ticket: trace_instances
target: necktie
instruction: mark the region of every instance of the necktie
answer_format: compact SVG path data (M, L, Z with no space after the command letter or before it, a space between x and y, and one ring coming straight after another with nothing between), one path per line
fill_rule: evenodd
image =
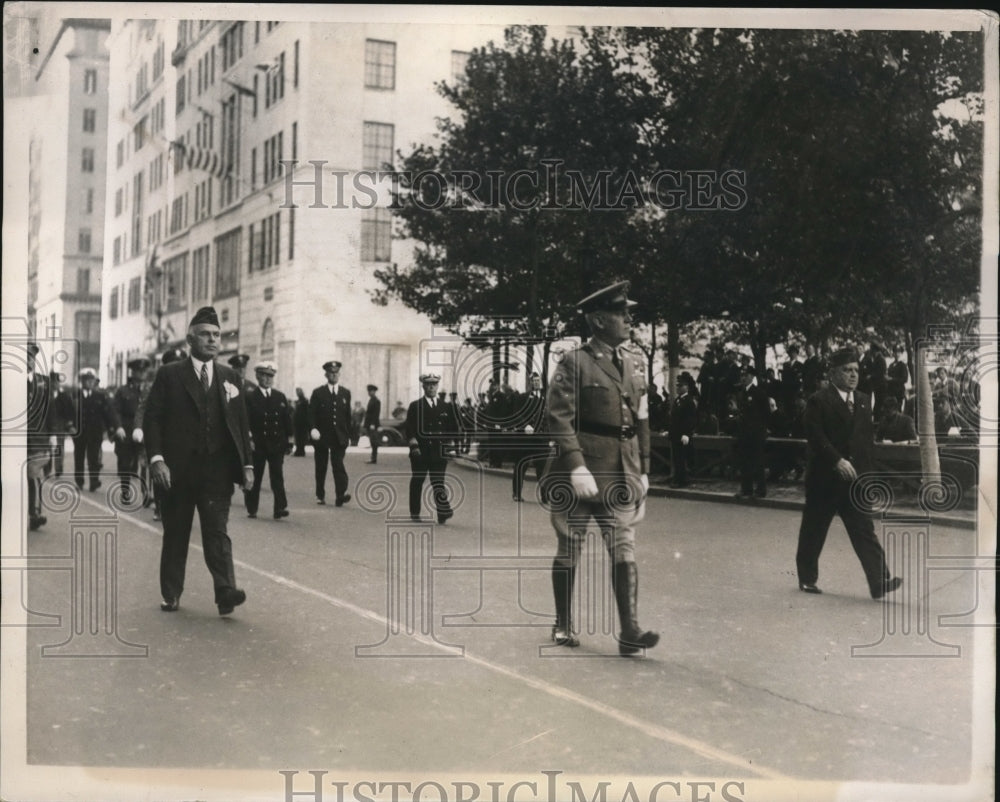
M207 364L203 362L201 369L200 377L203 388L206 393L209 391L210 385L209 377L208 375Z
M617 348L612 349L612 361L620 376L622 373L622 362L620 354Z
M855 409L855 407L852 395L849 395L847 401L847 405L849 413L853 416Z

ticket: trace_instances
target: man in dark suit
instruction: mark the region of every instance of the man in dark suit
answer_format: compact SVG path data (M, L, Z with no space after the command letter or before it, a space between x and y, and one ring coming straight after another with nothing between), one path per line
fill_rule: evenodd
M141 356L128 362L128 378L126 383L116 391L113 400L113 405L121 427L121 435L115 438L114 448L117 459L118 476L125 494L122 498L131 499L131 478L138 475L140 444L133 439L132 434L136 427L136 419L141 400L141 385L144 375L150 364L150 360Z
M897 348L895 359L887 369L886 395L897 400L899 406L896 411L900 411L906 392L906 386L910 378L905 349Z
M691 392L691 382L687 375L681 375L676 378L677 396L671 407L669 430L672 464L673 470L670 485L676 488L686 487L689 483L688 467L693 455L693 445L691 441L698 423L698 404Z
M529 468L533 468L541 496L544 500L542 479L549 452L548 438L545 432L545 400L542 391L542 380L537 372L532 372L530 379L530 388L526 393L519 395L512 424L518 434L511 440L510 451L514 464L512 479L512 497L515 502L521 502L523 486Z
M254 482L246 497L246 505L249 518L256 518L257 514L265 463L268 468L269 478L274 499L273 517L278 520L289 515L283 476L283 463L285 455L292 450L293 427L291 409L285 395L273 387L276 368L273 363L265 361L255 366L257 386L246 394L246 402L249 426L252 441Z
M404 433L408 443L411 468L411 478L409 486L409 509L412 520L420 520L422 490L425 479L429 477L433 490L438 523L443 524L453 516L444 479L447 466L445 447L459 430L459 424L448 403L437 398L437 388L441 378L435 374L423 374L420 379L424 395L409 405L404 426Z
M757 383L752 363L741 367L742 389L736 396L739 421L734 441L734 449L741 485L737 498L766 497L766 445L770 412L769 396Z
M243 384L235 371L214 361L222 340L217 312L211 307L202 307L191 320L187 335L190 357L163 365L157 372L143 410L142 425L152 481L162 492L163 539L160 565L161 609L166 612L177 611L183 589L193 513L198 511L205 560L213 579L215 601L220 615L228 615L247 598L245 592L236 586L230 537L226 533L234 483L249 489L253 483L251 451Z
M789 359L782 368L780 380L781 386L781 397L775 397L775 399L783 409L787 410L792 408L795 398L802 392L804 363L799 361L799 346L792 344L787 347Z
M869 396L856 390L860 372L858 353L853 348L843 348L830 357L830 384L809 398L805 415L805 425L808 444L808 461L806 475L806 499L799 534L796 562L800 590L818 595L818 562L833 515L839 514L864 570L872 597L878 599L902 585L900 577L890 577L883 549L875 534L871 517L859 508L860 499L852 497L851 488L858 476L873 470L873 432L872 408Z
M575 575L591 519L597 523L613 565L611 580L620 619L619 654L630 657L658 644L659 633L641 630L637 620L638 583L635 556L635 527L644 518L650 459L650 439L645 365L622 346L630 339L631 319L627 280L604 288L582 300L578 305L593 335L582 347L565 353L550 382L547 397L547 430L557 449L546 473L550 496L555 496L557 486L569 491L570 502L552 508L551 519L559 542L551 573L557 619L551 636L557 645L577 646L570 615Z
M149 471L149 463L148 458L144 448L141 455L140 468L144 492L147 494L143 504L148 507L151 499L154 506L154 521L162 521L162 503L163 489L153 485ZM144 444L143 421L151 383L145 386L140 395L140 403L136 414L132 436L133 441L138 444ZM165 365L187 358L187 353L181 348L172 348L166 350L160 357L161 365Z
M246 378L246 370L250 357L246 354L236 354L229 358L228 363L238 375L240 379L242 388L248 392L255 387L254 383Z
M81 370L80 377L81 387L77 394L76 406L79 411L80 431L73 437L74 445L75 480L78 487L82 489L85 483L84 474L85 463L89 475L91 491L96 491L101 485L99 477L102 467L102 446L106 432L113 431L116 438L124 438L124 432L112 405L105 392L96 388L97 375L93 368L86 367Z
M293 455L297 457L305 456L305 447L309 438L309 401L306 397L302 388L296 387L296 398L294 404L294 416L295 448Z
M76 410L72 397L62 385L65 380L65 375L58 371L51 371L49 375L50 421L51 425L50 440L54 441L51 446L51 460L47 466L46 473L54 472L56 477L62 477L64 470L65 444L67 435L72 435L77 431Z
M371 458L367 463L376 464L377 460L380 414L381 410L381 403L377 396L378 387L373 384L369 384L366 389L369 397L362 425L363 430L369 440L371 449Z
M824 360L818 354L814 346L807 343L805 347L806 351L806 358L802 365L802 391L806 398L820 389L820 382L826 377L827 367ZM791 408L787 408L785 412L790 412Z
M318 504L325 505L325 482L328 465L332 468L335 493L335 504L338 508L351 499L351 494L347 492L349 479L344 463L345 454L351 439L351 392L338 384L342 362L332 360L322 365L328 382L312 390L309 404L310 422L310 434L314 447L316 499Z
M50 456L50 433L53 428L54 407L49 396L49 381L43 373L38 372L36 361L40 348L34 341L26 344L27 356L27 442L26 481L28 493L29 530L35 531L48 521L43 514L41 490Z

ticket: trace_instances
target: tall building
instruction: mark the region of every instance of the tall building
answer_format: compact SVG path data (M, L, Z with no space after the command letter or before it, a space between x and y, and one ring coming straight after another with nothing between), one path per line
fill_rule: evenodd
M392 262L408 264L413 244L393 238L390 212L385 208L352 208L348 193L360 171L384 169L396 152L433 137L435 115L449 113L433 84L462 74L469 50L490 40L503 41L501 27L397 24L243 21L130 21L114 22L109 41L112 73L105 241L101 375L109 385L123 381L127 361L136 354L157 354L182 341L194 310L207 304L217 308L223 331L223 356L239 351L278 366L277 386L291 393L298 385L307 390L324 381L321 365L331 358L343 361L342 380L358 394L371 381L388 404L417 392L421 342L432 331L429 320L405 308L374 306L369 293L378 286L373 271ZM297 162L289 174L282 165Z
M29 125L28 160L28 212L27 255L29 322L39 337L58 330L63 338L74 338L80 343L71 363L61 367L72 378L83 365L97 367L100 353L101 285L103 254L108 68L107 39L111 21L103 19L69 18L60 21L53 37L41 53L34 86L24 93L36 96L31 108L38 109L44 104L45 113Z

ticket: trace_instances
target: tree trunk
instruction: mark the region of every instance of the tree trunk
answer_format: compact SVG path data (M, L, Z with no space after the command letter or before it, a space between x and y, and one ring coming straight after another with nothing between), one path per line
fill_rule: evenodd
M676 390L676 379L679 372L680 332L680 327L671 314L671 319L667 321L667 352L668 370L668 386L667 391L674 397Z
M916 394L917 417L920 424L918 431L923 483L940 476L941 472L939 455L936 439L933 403L930 380L926 366L927 346L916 345L916 370L914 378Z

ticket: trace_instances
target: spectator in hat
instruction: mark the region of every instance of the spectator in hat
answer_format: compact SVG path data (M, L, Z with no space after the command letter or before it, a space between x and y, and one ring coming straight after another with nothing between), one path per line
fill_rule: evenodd
M296 398L294 406L294 416L295 448L293 455L297 457L305 456L305 447L309 438L309 399L306 397L302 388L298 387L296 390Z
M868 351L859 363L861 374L859 381L859 391L871 395L872 408L879 414L881 410L881 405L886 395L887 379L887 365L884 355L885 348L877 341L872 341Z
M766 444L768 433L768 425L771 413L769 399L765 391L757 383L752 363L747 363L740 367L742 388L735 396L738 408L739 421L734 442L734 453L740 477L740 488L736 495L739 499L763 498L767 495L766 468Z
M247 391L251 390L255 386L253 382L246 378L246 371L250 357L246 354L236 354L229 358L228 363L237 373L242 383L242 387Z
M429 373L420 376L424 396L410 403L404 427L404 434L408 442L411 473L409 488L409 509L412 520L420 520L423 484L428 477L432 486L438 524L443 524L453 516L445 481L447 462L445 451L446 445L454 438L459 426L457 418L453 414L450 405L439 400L436 393L441 378L435 374Z
M690 483L688 472L693 461L694 447L692 440L698 424L699 404L691 392L692 382L687 373L681 373L676 380L677 395L671 407L669 430L671 449L672 474L670 486L677 488L687 487Z
M214 362L222 340L218 315L213 307L201 307L191 320L186 337L191 356L162 366L156 374L143 411L142 426L152 482L162 493L163 536L160 567L161 611L176 612L183 591L191 526L196 509L199 517L204 558L213 580L215 602L220 616L228 616L247 599L244 591L236 586L231 541L227 529L234 484L241 484L244 489L252 487L254 476L243 384L234 369Z
M904 443L917 441L917 434L913 419L900 411L900 401L892 396L887 396L883 403L882 416L876 428L876 440L885 443Z
M249 518L257 518L264 467L266 463L273 497L273 518L278 520L289 515L283 475L283 463L286 453L291 453L294 434L291 408L285 395L273 387L276 368L272 362L264 361L255 366L256 387L246 393L247 414L252 446L253 474L253 483L245 498Z
M905 398L906 388L910 378L905 349L897 347L894 361L888 366L887 371L886 393L897 400L900 405L899 410Z
M820 389L820 382L824 379L827 372L827 367L825 362L812 344L807 343L805 347L806 358L802 365L802 395L806 397ZM790 411L789 407L786 412Z
M783 365L781 375L781 395L773 396L783 409L790 409L794 403L795 398L802 392L804 363L799 360L799 346L793 343L787 347L788 361Z
M368 400L362 425L365 433L369 440L371 451L371 457L367 464L376 464L377 460L381 403L377 396L378 388L375 384L368 384L366 388L368 395Z
M310 396L310 434L314 447L316 503L325 505L325 482L328 466L332 469L335 493L335 505L339 507L351 500L351 495L348 491L349 479L344 463L347 448L351 441L351 392L339 384L342 362L331 360L322 365L326 378L326 383L315 388Z
M889 574L884 551L876 536L870 515L862 508L864 493L852 493L852 486L858 477L872 470L874 434L871 401L867 395L857 390L860 372L859 356L853 348L843 348L830 357L830 384L808 398L805 425L808 444L808 462L805 481L806 497L799 533L796 563L800 591L818 595L818 562L833 516L840 516L863 568L872 598L879 599L901 586L902 580Z
M593 335L584 345L563 355L549 385L547 397L547 432L555 444L555 453L545 474L550 499L561 486L570 494L569 503L552 507L551 517L558 544L551 574L557 619L551 636L556 645L573 647L579 645L572 628L571 606L577 566L592 519L598 525L612 564L611 582L619 614L618 650L621 656L634 656L659 643L658 633L642 630L637 621L638 573L635 558L635 527L644 518L650 459L650 440L645 366L622 346L630 338L631 318L627 280L604 288L583 299L578 305Z
M80 388L77 393L76 406L79 411L80 431L73 437L74 451L75 480L78 487L82 489L85 483L85 463L89 478L89 489L93 492L101 486L100 475L102 467L102 446L106 432L113 432L116 439L123 439L125 434L114 408L106 393L96 387L96 370L85 366L80 373Z
M148 358L141 357L130 360L127 364L128 374L126 383L117 390L113 398L113 406L120 423L120 436L116 435L114 445L117 461L118 475L123 491L123 500L128 504L131 499L131 480L134 475L141 480L139 473L139 455L142 446L133 439L133 433L136 428L136 420L142 397L142 381L151 363ZM144 496L146 488L141 488Z

